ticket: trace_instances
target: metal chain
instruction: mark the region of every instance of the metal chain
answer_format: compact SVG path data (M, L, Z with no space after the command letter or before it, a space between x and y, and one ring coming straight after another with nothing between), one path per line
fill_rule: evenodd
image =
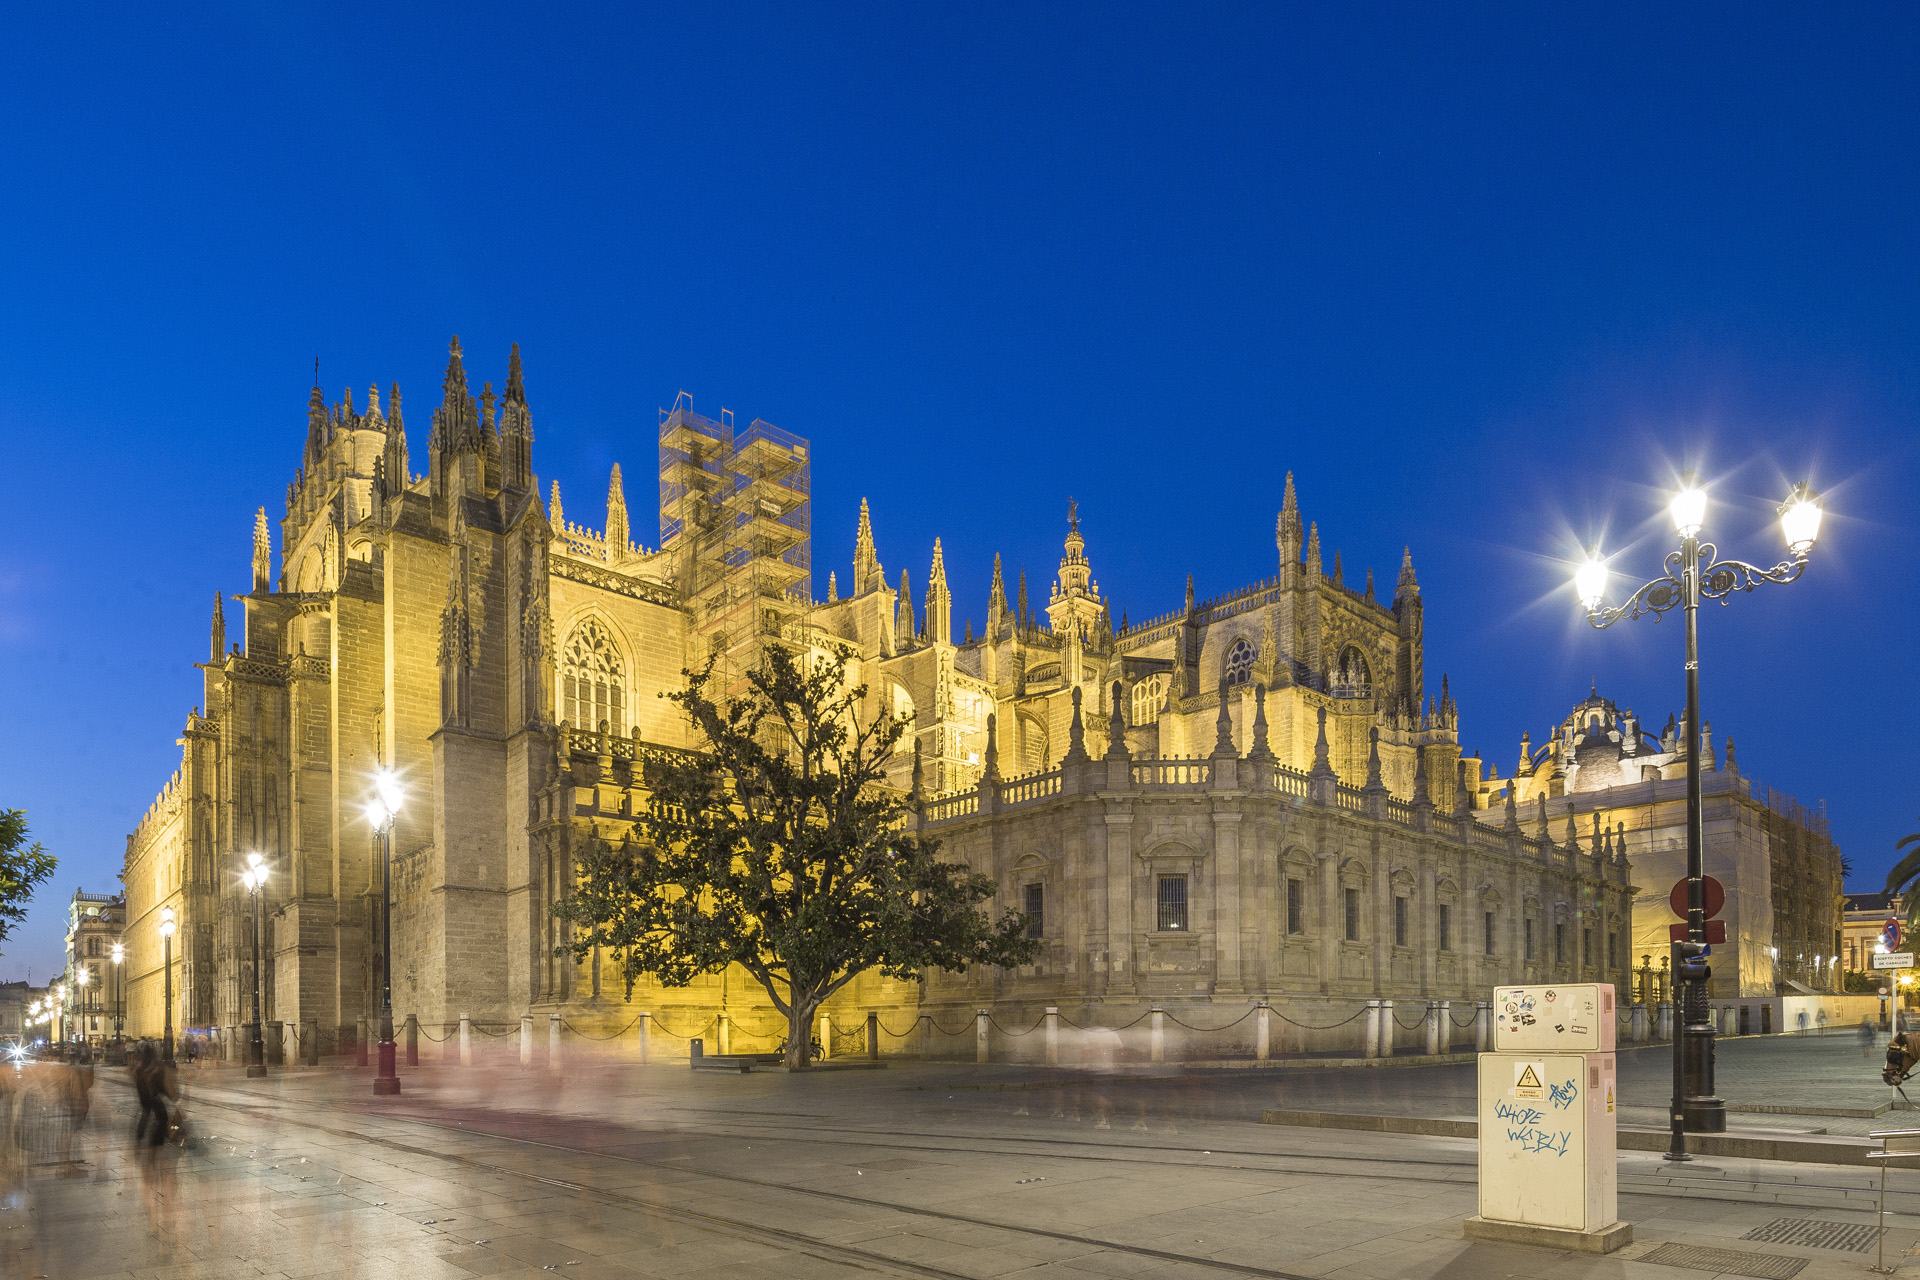
M617 1039L639 1023L641 1015L637 1015L626 1026L607 1035L599 1036L576 1028L563 1018L561 1022L562 1027L576 1035L586 1039L603 1041Z
M1237 1025L1258 1010L1256 1006L1249 1009L1239 1017L1228 1023L1218 1027L1206 1028L1193 1026L1185 1023L1172 1014L1162 1011L1165 1017L1176 1025L1188 1030L1196 1032L1209 1033L1225 1030Z

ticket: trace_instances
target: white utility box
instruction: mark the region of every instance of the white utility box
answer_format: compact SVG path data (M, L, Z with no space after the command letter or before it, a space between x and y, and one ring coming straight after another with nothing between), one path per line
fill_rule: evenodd
M1617 1221L1617 1118L1614 989L1609 983L1495 988L1494 1050L1478 1058L1479 1214L1466 1223L1468 1235L1609 1253L1631 1241L1631 1226Z

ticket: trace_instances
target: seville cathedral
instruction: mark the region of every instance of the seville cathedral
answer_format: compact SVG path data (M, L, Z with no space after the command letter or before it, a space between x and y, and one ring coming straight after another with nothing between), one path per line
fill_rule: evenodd
M456 338L417 475L396 389L309 399L304 447L276 532L263 508L253 520L250 590L214 600L202 704L185 717L180 765L126 843L129 1033L159 1034L165 996L159 912L173 908L173 1024L225 1040L250 1019L252 906L238 873L252 851L266 858L261 973L266 1020L315 1030L329 1051L363 1041L378 1000L379 847L365 813L377 770L394 771L405 795L392 835L393 1012L438 1033L465 1014L487 1026L559 1014L574 1028L617 1030L645 1009L675 1033L716 1023L736 1047L770 1048L779 1021L753 981L727 972L672 990L642 981L629 1000L612 969L554 954L566 937L550 906L569 893L583 841L626 834L645 805L644 761L697 746L666 692L710 658L733 689L767 644L843 656L872 713L911 719L893 782L921 799L916 822L1001 887L994 911L1026 910L1043 947L1031 965L853 982L830 1003L850 1023L868 1011L951 1024L988 1007L1023 1026L1048 1005L1080 1024L1124 1025L1147 1008L1235 1011L1260 998L1305 1027L1333 1027L1367 1001L1485 1000L1496 982L1606 981L1642 992L1641 954L1663 955L1684 788L1671 725L1657 738L1596 693L1508 773L1460 750L1460 708L1424 667L1423 599L1410 553L1386 595L1344 583L1286 479L1278 508L1273 575L1226 594L1132 623L1101 591L1077 513L1069 507L1059 568L1038 606L1023 573L1010 587L996 560L980 633L959 633L939 541L895 573L884 567L862 502L849 569L813 586L809 442L766 423L700 416L683 394L659 419L656 545L635 541L620 467L612 468L601 526L535 480L533 416L516 346L501 390L472 394ZM1840 862L1821 818L1739 777L1731 742L1708 784L1711 871L1728 883L1738 963L1716 967L1716 1001L1832 989Z

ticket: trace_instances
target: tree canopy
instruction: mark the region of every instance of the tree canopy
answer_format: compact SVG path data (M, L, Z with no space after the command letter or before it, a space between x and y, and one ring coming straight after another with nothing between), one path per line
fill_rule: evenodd
M652 800L633 838L614 845L596 838L579 854L577 887L551 910L576 927L566 950L582 960L597 947L614 956L631 995L634 980L648 974L673 987L737 963L759 982L788 1023L787 1063L807 1065L813 1016L821 1003L863 972L911 981L930 968L1018 964L1031 959L1039 943L1024 936L1026 917L1011 909L994 921L983 907L996 893L993 879L937 857L939 845L908 830L914 798L886 785L887 768L908 724L883 710L863 721L860 711L868 690L846 685L843 660L820 655L806 665L782 648L771 646L740 697L716 697L714 665L686 674L686 688L664 695L681 706L706 744L702 751L648 760L644 775Z
M57 859L45 851L41 843L26 844L28 826L24 810L0 810L0 942L4 942L25 918L26 908L37 886L52 875Z

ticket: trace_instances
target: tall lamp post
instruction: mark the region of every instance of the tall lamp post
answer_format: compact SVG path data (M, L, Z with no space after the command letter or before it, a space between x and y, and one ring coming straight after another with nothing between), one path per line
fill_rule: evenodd
M261 923L260 892L267 880L268 871L258 851L247 855L247 866L242 872L242 880L252 898L253 920L252 957L253 961L252 1018L249 1058L246 1074L249 1078L265 1076L261 996L262 977L260 951L262 927Z
M74 978L79 988L75 997L78 1013L77 1018L80 1042L84 1045L88 1043L87 1015L90 1007L89 994L87 989L90 981L90 972L83 964L79 964Z
M171 968L171 943L175 930L175 913L172 907L163 907L161 913L160 933L163 943L164 1006L164 1060L170 1067L176 1061L173 1039L173 1014Z
M376 1075L373 1086L374 1095L396 1095L400 1093L400 1082L397 1074L391 998L391 909L390 876L392 830L398 815L401 798L397 783L391 772L383 769L375 773L375 795L368 807L368 816L380 844L381 868L380 929L380 1001Z
M124 1004L124 977L122 966L124 959L124 944L115 942L111 950L111 958L113 965L115 995L114 1006L114 1037L116 1046L120 1045L123 1038Z
M1763 582L1783 584L1796 580L1804 570L1823 516L1819 500L1805 483L1795 487L1778 509L1781 527L1791 558L1766 569L1738 560L1720 560L1715 544L1699 540L1707 510L1707 496L1689 472L1668 506L1681 547L1664 558L1665 574L1641 585L1620 607L1603 607L1610 570L1596 553L1576 573L1575 586L1589 622L1597 629L1644 616L1659 617L1675 607L1683 609L1685 650L1687 805L1687 940L1672 944L1673 973L1684 1030L1674 1038L1669 1160L1686 1160L1685 1131L1725 1132L1725 1106L1714 1094L1714 1032L1708 1007L1701 796L1697 616L1702 597L1728 604L1735 593L1750 591Z
M63 1055L66 1036L65 1009L64 1007L66 991L64 983L56 981L52 988L54 1003L53 1033L55 1042L61 1045Z

